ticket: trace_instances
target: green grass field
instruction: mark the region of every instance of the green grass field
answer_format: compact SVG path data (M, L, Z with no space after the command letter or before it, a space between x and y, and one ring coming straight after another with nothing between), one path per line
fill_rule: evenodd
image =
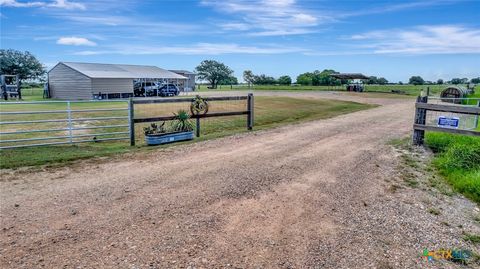
M147 125L136 124L136 138L138 143L137 147L130 147L128 141L89 143L84 143L72 145L63 145L0 150L0 168L11 168L36 165L65 163L77 159L105 156L114 154L162 148L170 146L147 147L143 143L143 133L142 128ZM292 123L297 123L312 120L328 118L343 114L370 108L374 106L350 102L325 100L302 99L283 97L255 97L255 123L254 130L266 129ZM233 117L203 119L201 126L201 137L194 140L196 141L220 137L237 133L246 132L246 116L235 116ZM183 107L177 103L170 106L151 105L139 106L135 109L135 117L140 117L168 115ZM230 111L245 107L245 103L224 104L220 103L212 104L211 111L218 111L225 110ZM28 110L47 110L64 109L65 104L61 104L35 105L33 109L29 106ZM96 108L100 105L107 105L111 107L126 107L126 103L106 104L83 104L76 104L77 108ZM1 105L2 112L6 109L10 111L27 110L23 105ZM23 115L17 120L39 119L43 114L36 115ZM104 111L100 116L99 112L89 112L88 117L106 116ZM59 127L52 125L35 126L35 129ZM108 116L116 116L120 113L126 114L123 110L118 112L109 112ZM25 123L19 130L33 128ZM18 130L6 129L2 126L2 132ZM19 138L8 137L2 136L2 140ZM28 95L24 95L24 100L31 100ZM20 138L28 138L33 136L29 134ZM123 122L115 121L109 124L118 124ZM2 121L12 119L2 117ZM110 131L123 131L119 129ZM37 98L34 94L31 98Z
M392 93L392 91L397 91L404 92L404 94L414 96L418 96L422 90L426 90L429 86L431 95L438 95L447 85L382 85L366 85L365 91L369 92ZM298 90L307 91L345 91L345 86L302 86L266 85L254 85L250 90L262 90L285 91L294 91ZM216 90L249 90L247 85L233 85L232 87L229 85L222 85ZM213 91L207 88L207 85L200 85L200 91Z
M440 172L453 187L453 188L476 202L480 204L480 137L465 136L441 133L427 133L425 141L426 145L431 148L435 155L433 163Z

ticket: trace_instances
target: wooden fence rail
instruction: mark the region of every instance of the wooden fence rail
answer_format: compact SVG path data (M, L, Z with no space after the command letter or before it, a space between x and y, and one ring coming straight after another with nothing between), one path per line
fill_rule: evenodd
M428 96L422 97L418 96L415 107L415 118L413 128L413 143L416 145L423 145L424 141L425 131L430 131L443 132L475 136L480 136L480 131L459 129L453 128L449 128L437 126L426 125L427 111L432 111L452 113L456 113L460 114L469 115L480 116L480 100L477 104L477 107L473 106L453 105L431 104L427 103L428 101ZM478 129L478 119L477 117L476 126Z
M205 118L220 117L244 115L247 115L247 129L252 131L254 122L254 99L253 94L250 93L246 96L234 96L212 97L205 97L201 99L208 102L217 101L230 101L247 100L247 105L246 110L240 111L216 112L211 112L204 114L195 115L195 114L189 115L196 120L196 136L200 137L200 119ZM131 124L130 127L130 143L133 147L135 144L135 123L143 123L174 120L176 116L162 116L143 118L135 118L134 112L135 110L135 105L140 104L184 103L193 103L199 96L192 98L173 98L151 99L130 99L129 106L129 116Z

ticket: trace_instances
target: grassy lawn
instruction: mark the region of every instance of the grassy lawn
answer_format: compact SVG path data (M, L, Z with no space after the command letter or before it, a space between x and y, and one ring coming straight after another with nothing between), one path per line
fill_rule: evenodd
M143 133L142 128L146 125L136 124L136 137L138 145L130 148L129 141L89 143L85 143L73 145L65 145L49 146L15 149L0 150L0 168L11 168L36 165L65 163L76 159L106 156L113 154L163 148L171 145L148 147L143 144ZM374 106L369 105L342 101L302 99L283 97L255 97L255 123L254 130L266 129L287 124L328 118L343 114L370 108ZM201 137L194 140L195 141L210 139L242 132L246 132L246 116L236 116L232 117L203 119L201 125ZM182 108L182 103L175 103L170 106L150 105L136 106L135 111L136 117L145 117L153 115L157 116L168 115ZM224 103L218 102L211 104L211 111L231 111L245 108L245 102ZM2 105L2 111L8 107L9 111L25 109L20 105ZM46 110L64 109L64 104L52 104L47 107L41 107ZM86 108L92 105L98 106L103 104L77 104L78 108ZM93 111L88 117L105 116L105 114L100 115ZM125 103L108 105L111 106L126 107ZM35 126L35 129L50 128L53 126ZM19 129L34 128L25 124L25 126L20 126ZM109 122L116 125L123 122ZM41 114L32 116L39 119ZM108 113L125 113L124 111ZM115 116L118 114L108 114L108 116ZM2 128L2 132L9 131ZM189 103L183 103L184 107ZM33 110L30 106L27 110ZM2 121L8 120L2 117ZM8 139L2 136L2 140ZM33 108L39 110L43 110L40 108ZM44 136L51 136L50 133ZM61 108L54 106L63 106ZM23 137L32 137L27 135Z
M292 91L298 90L307 91L345 91L345 86L295 86L273 85L253 85L251 89L244 85L233 85L232 87L228 85L222 85L216 90L255 90ZM421 90L426 90L429 86L431 95L438 95L447 85L382 85L366 85L365 91L369 92L392 93L392 90L401 91L408 95L417 96L419 95ZM206 85L200 85L200 91L213 91L210 89L208 89Z
M480 204L480 137L465 136L441 133L427 133L425 141L427 146L429 146L435 154L434 164L440 172L453 187L453 188L476 202Z

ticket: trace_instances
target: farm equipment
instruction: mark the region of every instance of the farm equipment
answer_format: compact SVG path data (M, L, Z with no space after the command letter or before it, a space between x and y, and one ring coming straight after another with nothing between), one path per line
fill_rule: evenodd
M359 92L363 92L365 88L365 87L362 80L367 79L368 79L368 77L360 73L335 73L330 75L330 76L341 80L341 81L345 81L346 80L350 82L346 84L346 90L348 91Z
M18 75L1 75L0 78L1 96L4 100L8 100L10 98L14 98L21 99L21 84L20 79Z

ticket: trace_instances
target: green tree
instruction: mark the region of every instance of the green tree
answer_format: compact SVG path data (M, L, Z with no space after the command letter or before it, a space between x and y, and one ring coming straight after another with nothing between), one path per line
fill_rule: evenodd
M254 75L252 71L250 70L245 70L243 73L243 80L247 83L249 88L250 88L254 81Z
M306 85L312 85L312 80L313 74L308 72L306 73L304 73L297 76L296 82L297 84Z
M380 85L383 85L388 84L388 80L382 77L381 77L377 79L377 83Z
M437 82L437 84L442 85L440 84L444 84L444 83L443 79L438 79Z
M211 88L216 89L218 84L220 81L228 79L233 76L233 70L224 64L220 62L213 60L205 60L200 63L200 65L196 67L197 76L200 80L204 80L208 81L211 86Z
M273 77L265 75L266 74L262 74L260 75L255 75L254 78L254 84L261 85L270 85L275 84L278 82Z
M42 79L46 72L44 67L38 60L34 55L27 51L23 52L11 49L0 49L0 74L19 75L21 81L22 80L30 79L33 80L38 79Z
M287 75L279 77L277 81L278 81L279 84L284 85L291 85L292 81L291 77Z
M375 76L371 76L364 82L367 84L379 84L378 82L378 78Z
M450 82L451 84L455 84L455 85L463 83L461 82L463 81L459 78L452 78Z
M472 78L470 82L474 84L480 84L480 77L476 77L478 78Z
M409 80L409 84L418 85L423 85L425 83L424 79L420 76L412 76Z
M236 85L238 84L238 80L235 76L231 76L227 78L225 78L223 79L218 82L219 85Z
M334 70L328 69L326 69L321 72L316 71L314 72L315 76L315 77L312 83L315 85L330 86L337 85L341 85L341 81L338 79L331 76L332 74L339 73Z

